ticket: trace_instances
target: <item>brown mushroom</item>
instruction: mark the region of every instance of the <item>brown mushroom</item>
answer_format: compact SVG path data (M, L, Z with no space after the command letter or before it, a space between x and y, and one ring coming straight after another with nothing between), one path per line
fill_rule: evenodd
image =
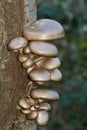
M59 94L55 91L48 89L35 89L31 90L31 94L30 92L32 98L37 99L50 100L55 100L59 99Z
M60 25L61 24L53 20L47 19L41 19L39 20L38 20L30 26L26 26L23 30L23 35L26 39L31 41L38 40L47 40L45 41L49 40L58 39L64 37L65 34L63 29L64 28Z
M21 54L23 52L23 48L27 46L28 43L26 39L22 37L17 37L13 39L9 42L8 47L8 49L14 51L15 52L19 51Z
M42 68L38 68L40 69L35 69L30 72L29 74L29 78L34 81L44 82L45 81L49 81L50 79L50 75L49 71L46 70Z
M47 103L40 103L39 105L39 109L46 110L48 111L51 110L51 105Z
M40 126L44 126L48 123L49 117L48 112L45 110L39 110L37 120L37 124Z
M30 108L31 104L27 101L27 98L23 98L19 100L19 106L25 109L26 109Z
M21 109L21 112L24 114L28 114L32 111L29 109Z
M51 76L51 80L58 81L60 81L62 77L62 73L57 69L52 69L54 70L50 70Z
M38 103L38 100L34 99L33 100L30 96L28 97L27 98L27 102L32 106Z
M18 55L18 58L19 62L23 63L24 62L27 60L28 60L29 56L25 54L21 53Z
M44 68L49 70L54 69L60 66L60 62L59 58L55 57L57 58L45 58L36 63L38 66L42 66Z
M37 55L49 57L56 57L58 55L58 51L55 45L51 44L51 43L40 41L32 41L31 43L30 41L29 47L32 53L36 54Z
M28 114L26 116L27 119L32 121L33 120L37 119L38 115L38 114L37 110L33 110L35 111L32 111Z
M28 68L32 66L34 64L33 59L29 58L24 62L22 64L23 69L24 68Z

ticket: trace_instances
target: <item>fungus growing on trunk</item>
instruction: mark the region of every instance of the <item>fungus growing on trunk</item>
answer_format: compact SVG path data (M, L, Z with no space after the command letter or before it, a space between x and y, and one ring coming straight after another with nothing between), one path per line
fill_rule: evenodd
M42 20L38 20L30 26L28 26L24 27L23 32L23 37L18 37L11 40L8 46L8 49L13 51L16 52L20 52L18 55L18 61L21 63L22 67L26 69L30 84L28 94L30 94L25 97L20 99L19 102L20 110L24 115L25 113L26 119L27 119L31 121L36 120L37 124L41 126L43 126L47 124L49 119L48 111L52 110L51 109L51 105L47 103L45 103L45 99L46 101L51 100L57 100L59 99L59 95L56 91L48 89L44 89L36 88L42 85L46 82L51 80L56 81L61 81L59 80L63 77L62 76L61 72L57 69L60 65L61 64L59 58L57 57L58 55L58 51L56 46L52 43L46 41L51 40L58 39L64 37L65 34L62 26L57 22L53 20L47 19L40 19Z

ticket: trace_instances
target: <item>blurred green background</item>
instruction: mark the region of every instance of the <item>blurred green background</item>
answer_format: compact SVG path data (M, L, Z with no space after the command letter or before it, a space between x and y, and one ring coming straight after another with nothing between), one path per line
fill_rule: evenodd
M48 124L46 127L38 128L38 130L87 130L87 0L38 0L38 19L43 18L48 18L56 20L62 24L64 28L66 34L65 38L64 38L60 40L55 40L54 43L57 47L59 51L59 57L61 61L61 65L60 69L63 75L63 79L59 82L51 82L46 84L46 87L53 89L58 91L61 97L59 101L57 101L51 102L53 108L51 112L50 113L50 119Z

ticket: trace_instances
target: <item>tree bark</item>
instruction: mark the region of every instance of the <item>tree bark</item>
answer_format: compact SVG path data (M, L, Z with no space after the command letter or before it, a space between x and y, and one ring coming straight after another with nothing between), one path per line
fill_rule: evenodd
M26 125L24 116L19 113L16 108L19 98L23 97L27 92L26 92L27 90L29 81L26 74L26 72L23 68L22 69L20 64L17 60L17 56L13 52L9 52L7 49L7 45L9 41L13 38L18 36L22 36L22 31L23 27L27 24L30 24L36 20L36 0L0 0L0 130L34 130L34 128L31 128L32 121L31 123L30 121L30 128L26 129L24 125L25 123Z

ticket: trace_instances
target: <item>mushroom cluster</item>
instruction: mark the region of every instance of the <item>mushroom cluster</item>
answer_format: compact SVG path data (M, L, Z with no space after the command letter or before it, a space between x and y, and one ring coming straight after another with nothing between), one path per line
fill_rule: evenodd
M59 81L62 77L62 76L61 72L57 69L60 65L61 64L59 59L58 56L58 51L55 45L48 41L58 39L64 37L65 34L62 26L57 22L53 20L47 19L40 19L42 20L38 20L30 26L28 26L24 27L23 32L23 37L17 37L11 40L9 44L8 45L8 49L13 51L14 52L18 52L18 61L21 63L22 67L26 69L29 80L30 81L32 85L32 89L30 91L30 95L26 97L19 100L19 105L21 108L21 112L25 114L27 119L30 120L36 120L38 125L42 125L42 126L47 124L49 117L47 111L48 111L52 108L51 107L48 103L44 103L45 100L55 100L59 99L59 96L57 92L47 89L39 89L35 88L34 90L34 86L37 87L40 85L42 85L47 81L53 80L54 81Z

